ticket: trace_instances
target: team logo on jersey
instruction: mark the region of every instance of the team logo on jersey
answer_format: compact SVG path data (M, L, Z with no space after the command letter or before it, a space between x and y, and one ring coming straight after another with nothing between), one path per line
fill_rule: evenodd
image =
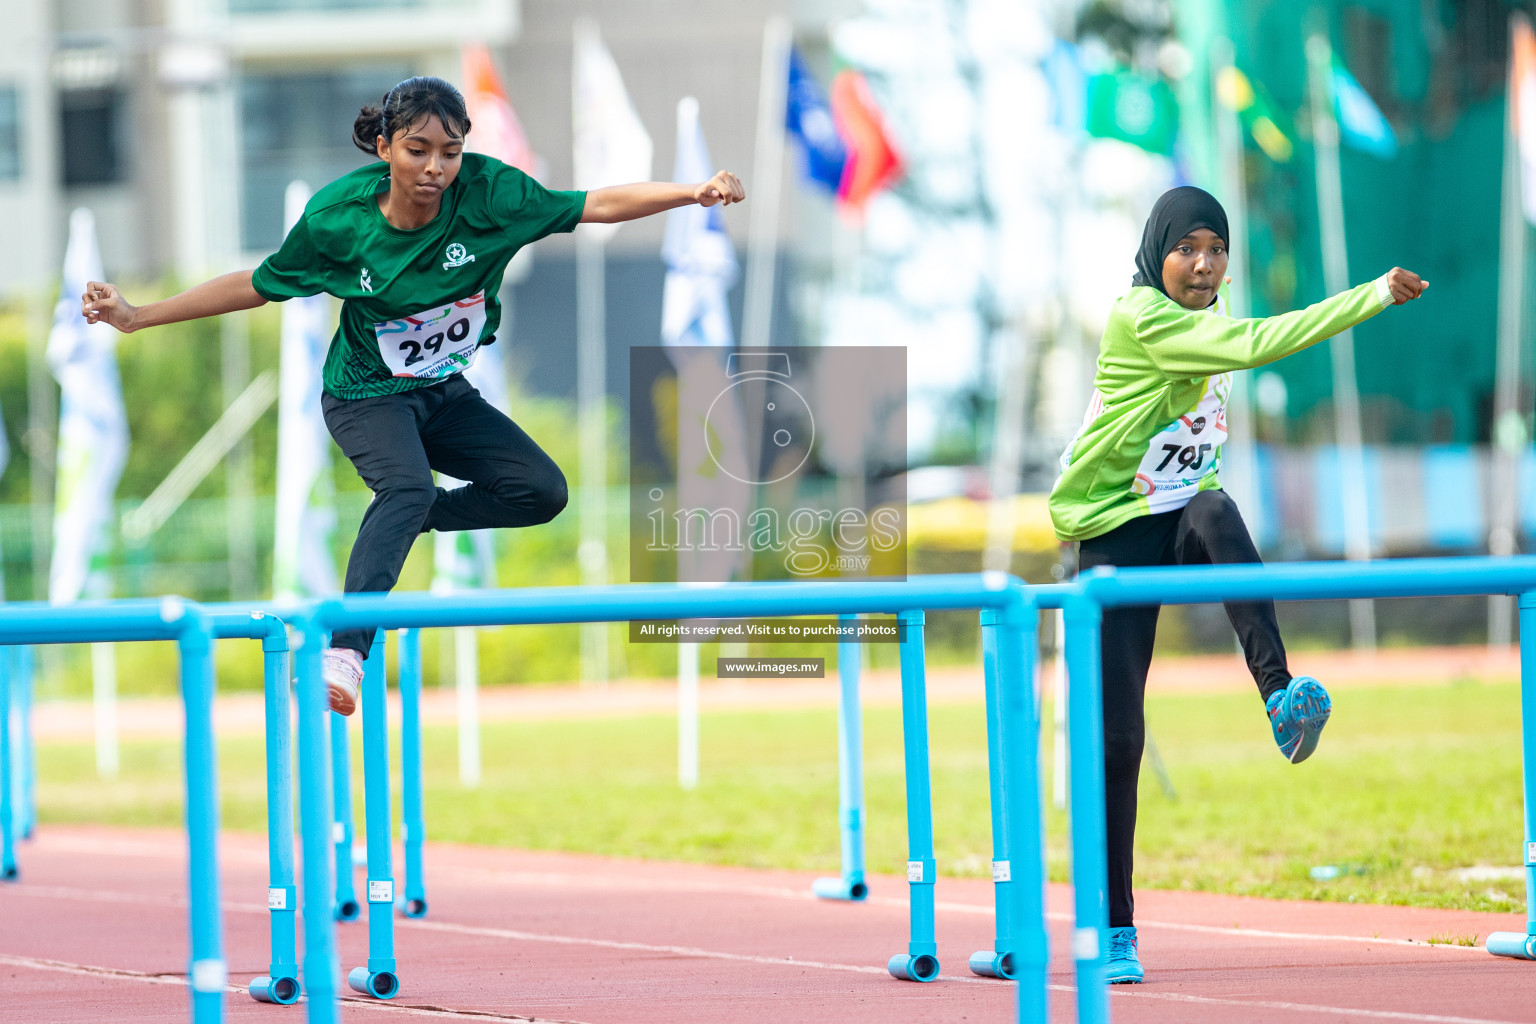
M368 293L372 292L371 278L369 270L366 267L362 269L359 282L361 289Z
M453 269L474 261L476 257L468 253L465 247L458 243L452 243L447 248L445 253L447 260L443 265L443 269Z

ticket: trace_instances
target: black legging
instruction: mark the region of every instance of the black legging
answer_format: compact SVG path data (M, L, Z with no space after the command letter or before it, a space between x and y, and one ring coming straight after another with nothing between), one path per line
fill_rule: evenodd
M1124 927L1133 924L1132 870L1139 773L1145 738L1144 702L1146 681L1153 650L1159 606L1107 609L1103 615L1101 644L1104 723L1109 926ZM1085 571L1099 565L1146 566L1257 562L1261 561L1235 503L1222 490L1201 491L1182 509L1139 517L1079 545L1079 568ZM1291 679L1272 601L1226 603L1224 607L1244 649L1247 663L1264 699L1285 688Z
M553 519L567 505L567 485L561 470L512 420L489 404L461 374L442 383L394 395L348 400L323 395L322 406L328 430L374 494L349 557L344 592L387 592L393 588L415 538L423 532L535 526ZM331 645L358 650L366 657L375 631L371 629L336 630ZM450 491L434 485L433 469L470 482Z

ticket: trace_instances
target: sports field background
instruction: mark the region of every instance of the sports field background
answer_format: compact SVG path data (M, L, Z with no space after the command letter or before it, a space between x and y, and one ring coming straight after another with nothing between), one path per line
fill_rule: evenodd
M1515 867L1521 848L1520 714L1515 681L1461 678L1427 685L1335 687L1335 713L1318 753L1304 765L1290 766L1276 752L1256 694L1245 692L1148 694L1148 721L1178 798L1168 798L1147 766L1143 772L1136 868L1139 888L1185 888L1224 893L1502 911L1523 907L1523 881L1464 869ZM459 787L454 731L429 725L424 732L428 840L837 873L838 860L835 710L827 709L706 712L701 723L701 786L689 794L676 786L676 720L665 715L488 722L483 728L484 782L475 792ZM121 777L108 783L97 778L90 743L46 740L39 747L41 821L177 827L181 822L181 751L176 740L136 740L123 744ZM990 858L985 735L981 704L937 703L930 709L936 846L941 874L985 876ZM899 708L877 705L865 711L869 869L876 873L899 873L906 857ZM221 738L219 753L225 827L252 832L265 830L264 773L259 734ZM1051 810L1047 822L1052 879L1065 880L1065 815ZM1340 868L1335 881L1314 881L1312 867Z

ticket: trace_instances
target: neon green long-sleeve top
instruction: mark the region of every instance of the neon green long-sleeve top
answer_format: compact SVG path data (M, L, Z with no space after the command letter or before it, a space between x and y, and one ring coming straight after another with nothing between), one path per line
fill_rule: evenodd
M1078 433L1062 457L1062 472L1050 495L1049 507L1055 531L1062 541L1080 541L1099 536L1136 517L1181 508L1199 491L1217 488L1232 371L1262 366L1327 339L1371 317L1393 302L1384 276L1301 310L1260 319L1234 319L1210 310L1190 311L1151 287L1134 287L1114 304L1101 341L1093 395Z

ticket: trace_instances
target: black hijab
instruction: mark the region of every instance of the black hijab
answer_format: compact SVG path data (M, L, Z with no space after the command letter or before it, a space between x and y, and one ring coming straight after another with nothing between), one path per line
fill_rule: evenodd
M1226 214L1219 202L1206 191L1194 186L1180 186L1167 191L1156 201L1146 224L1141 245L1136 257L1136 272L1131 286L1151 286L1168 296L1162 277L1162 268L1165 258L1182 238L1201 227L1215 232L1230 247Z

